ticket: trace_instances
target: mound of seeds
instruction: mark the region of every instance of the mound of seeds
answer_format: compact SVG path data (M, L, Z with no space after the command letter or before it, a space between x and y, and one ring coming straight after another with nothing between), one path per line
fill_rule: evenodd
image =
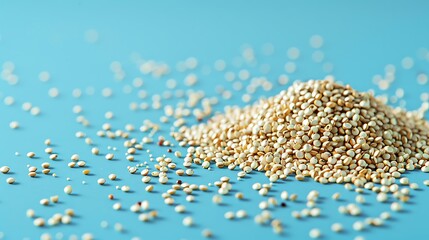
M348 85L344 86L329 80L311 81L294 83L288 90L270 98L261 100L252 105L243 108L235 107L226 108L225 113L216 115L205 123L189 127L183 126L173 133L173 137L184 145L189 144L188 153L184 161L200 164L207 168L213 161L218 168L227 167L234 170L238 166L242 171L237 174L241 177L252 171L262 171L273 182L292 174L299 180L310 177L321 183L352 183L359 187L368 182L380 183L389 186L407 170L419 169L429 172L429 123L414 113L392 108L382 103L369 93L362 93L355 90Z

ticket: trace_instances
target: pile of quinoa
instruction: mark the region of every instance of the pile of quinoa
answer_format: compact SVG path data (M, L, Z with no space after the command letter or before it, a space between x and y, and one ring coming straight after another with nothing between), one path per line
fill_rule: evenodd
M369 182L391 185L395 178L400 178L404 172L419 169L429 173L429 142L429 123L422 118L418 112L406 112L400 109L394 109L378 100L370 93L358 92L348 85L343 86L331 80L312 80L305 82L297 82L277 95L242 108L235 106L227 107L224 113L215 115L205 123L192 126L182 126L171 135L183 145L190 145L184 162L202 164L206 169L214 162L218 168L228 167L230 169L240 168L239 178L253 171L263 172L273 182L293 175L299 180L309 177L321 183L352 183L360 188Z

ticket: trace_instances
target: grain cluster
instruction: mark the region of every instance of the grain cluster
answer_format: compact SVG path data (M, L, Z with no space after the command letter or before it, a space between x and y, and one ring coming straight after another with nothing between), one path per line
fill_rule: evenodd
M425 172L429 171L429 142L429 124L416 113L391 108L375 98L371 93L359 92L348 85L344 86L331 80L311 80L307 82L298 82L275 96L260 100L252 105L241 108L237 106L227 107L224 113L215 115L205 123L192 126L182 126L171 135L183 145L189 145L188 152L184 159L185 163L214 164L220 168L226 167L230 169L240 168L239 178L253 171L263 172L273 182L294 175L299 181L308 176L321 183L352 183L358 187L362 187L367 183L371 182L389 186L406 171L420 169Z

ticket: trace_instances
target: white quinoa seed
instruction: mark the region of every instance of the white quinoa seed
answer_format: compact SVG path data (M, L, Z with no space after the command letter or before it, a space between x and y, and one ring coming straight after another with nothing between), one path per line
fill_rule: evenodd
M213 235L212 231L208 229L204 229L202 232L202 236L206 238L211 238Z
M141 202L141 208L144 210L148 210L150 206L149 201L145 200Z
M123 225L119 223L115 223L114 226L115 231L119 232L123 232L124 230L124 229Z
M68 215L65 215L61 217L61 222L64 224L70 224L72 221L72 217Z
M380 218L384 220L387 220L391 218L391 216L389 212L383 212L380 214Z
M179 130L173 133L173 137L185 144L190 143L199 146L199 151L191 150L187 158L205 158L208 154L214 155L218 158L226 157L222 151L227 151L238 156L242 153L229 146L218 148L218 142L235 142L240 146L246 146L251 157L246 164L239 162L229 164L242 167L242 172L252 171L251 165L259 171L266 171L266 175L271 181L275 181L282 175L294 174L298 180L303 180L305 175L310 176L320 183L336 182L341 183L346 183L345 189L361 192L369 179L363 179L364 174L359 175L354 169L358 168L372 174L369 180L376 183L388 178L375 175L376 171L388 172L394 176L399 177L403 171L416 168L413 163L408 164L400 163L392 159L398 159L401 152L405 151L404 143L411 144L424 152L424 144L419 144L411 138L411 132L419 138L428 139L429 135L429 124L423 119L417 121L410 115L403 114L386 106L367 93L361 93L354 90L349 86L343 86L336 83L332 80L297 82L286 91L282 91L280 94L243 109L236 107L226 109L226 113L215 116L208 123L189 127L181 126ZM257 155L260 150L290 157L290 164L274 164L268 165ZM340 153L335 152L335 147L330 147L326 152L318 153L315 149L319 149L324 144L336 144L340 139L352 140ZM320 158L324 159L323 164L337 164L342 173L336 173L336 169L321 173L320 167L314 168L315 164L320 164L317 157L312 158L314 154L320 154ZM284 117L284 121L281 125L272 117L271 113L280 110L289 112ZM386 166L382 164L369 164L373 155L385 161L395 161L394 165ZM230 129L234 134L225 134L224 138L207 138L207 136L221 136L221 129ZM254 142L243 141L240 136L250 131ZM393 138L391 133L399 131L394 129L398 124L403 131L401 135ZM374 137L368 136L367 131L373 132L378 130L381 134ZM305 165L298 162L305 157L310 159ZM268 132L275 132L275 137L265 137ZM267 191L261 188L259 193L264 196ZM263 141L269 143L262 146L258 143ZM329 100L334 94L338 94L334 100ZM255 112L260 113L257 118L253 118ZM379 147L371 149L371 144ZM351 135L360 137L351 139ZM342 124L334 125L335 121ZM359 151L358 159L354 160L357 155ZM297 167L292 168L295 162ZM382 112L383 116L376 114ZM289 66L287 71L292 71ZM345 160L335 161L340 158Z
M31 218L35 217L35 211L32 209L28 209L26 212L26 216L29 218Z
M132 206L131 204L130 211L135 212L139 212L141 208L138 204L133 204Z
M41 199L40 202L41 205L49 205L49 200L47 199Z
M219 195L214 195L212 198L212 202L216 204L221 204L222 202L222 197Z
M110 153L109 153L105 155L105 158L108 160L112 160L114 158L114 154Z
M73 190L71 185L66 185L68 186L64 187L64 193L69 194L69 195L73 193L72 192Z
M341 196L340 193L335 193L332 195L332 199L334 200L338 200L340 197Z
M183 205L178 205L175 207L175 211L178 213L184 213L186 211L186 207Z
M416 183L411 183L410 186L411 189L415 189L414 190L419 188L418 184Z
M186 201L190 202L194 202L195 201L195 197L193 195L190 195L186 196Z
M103 178L99 178L97 181L98 184L100 185L104 185L106 182L107 181Z
M149 185L145 187L145 191L150 192L152 192L154 188L154 186L153 185Z
M130 191L130 187L127 185L125 185L121 187L121 190L124 192L129 192Z
M391 207L390 207L392 211L398 212L402 210L402 208L401 204L397 202L393 202L391 205Z
M143 222L148 222L150 219L150 215L145 213L141 213L140 215L139 213L138 219Z
M168 197L164 199L164 203L167 205L173 205L174 203L174 199L170 197Z
M58 203L59 201L59 196L57 195L52 196L50 197L50 201L53 203Z
M237 218L246 218L247 216L247 212L244 210L238 210L235 215L236 215Z

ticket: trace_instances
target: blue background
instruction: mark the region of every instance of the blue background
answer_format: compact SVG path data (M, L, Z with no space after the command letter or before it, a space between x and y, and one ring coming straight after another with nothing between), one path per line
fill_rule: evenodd
M332 74L338 79L360 90L377 89L371 78L376 74L383 74L387 63L397 66L396 79L387 93L391 94L399 87L404 88L408 109L415 109L420 105L419 94L429 91L429 85L421 86L416 83L417 74L428 71L429 61L419 58L417 53L420 48L429 48L429 3L425 1L296 1L113 1L0 1L0 64L11 60L15 65L15 72L19 77L19 85L11 86L0 80L0 97L13 96L17 102L12 106L0 105L0 165L9 165L13 171L6 175L0 174L0 227L5 239L38 239L41 233L62 233L66 239L73 234L93 233L97 239L129 239L137 235L143 239L200 239L202 229L209 228L214 232L216 239L307 239L309 230L315 227L320 228L325 239L352 239L359 234L368 239L401 239L408 238L425 239L428 211L426 204L429 199L429 191L412 191L413 199L383 227L370 227L362 232L355 232L351 227L353 222L362 218L341 216L337 210L338 206L354 201L355 194L347 191L340 185L321 186L310 180L303 182L291 180L274 185L271 195L278 197L282 190L299 194L300 201L288 204L287 208L272 209L274 215L285 222L285 233L279 236L274 234L269 226L261 227L252 222L262 198L250 188L253 182L269 182L262 174L254 174L240 182L235 181L236 171L195 169L197 176L182 179L193 183L206 184L226 175L235 180L234 190L244 192L247 201L239 201L232 196L224 197L224 206L216 206L210 202L213 194L196 193L197 203L187 203L183 194L175 198L176 202L184 204L197 223L196 227L186 228L181 223L183 216L174 212L174 208L164 205L160 193L167 188L155 183L156 193L146 193L138 175L129 175L121 141L96 138L95 131L105 122L104 113L110 110L116 114L111 124L116 128L123 127L126 123L141 124L144 119L158 120L162 113L154 110L131 112L128 107L131 101L140 101L135 88L131 94L124 94L121 89L136 77L144 78L144 89L151 95L164 93L166 79L175 78L181 83L179 89L186 89L183 83L184 74L175 70L176 63L192 56L198 59L199 65L195 72L201 77L195 89L205 89L208 95L214 95L214 87L220 85L231 90L231 83L224 80L223 73L204 74L203 67L213 68L214 60L226 59L228 72L249 69L255 77L263 74L257 68L235 61L241 54L243 43L254 48L259 63L266 63L272 67L266 75L276 86L271 92L258 91L253 98L272 95L286 87L277 85L277 77L284 72L284 65L288 60L286 52L291 47L298 47L301 51L297 71L288 76L292 79L322 78L328 73L322 70L323 63L332 63L334 67ZM71 109L76 103L83 106L85 116L94 127L83 130L96 141L103 154L108 152L107 146L117 147L118 161L106 161L102 156L94 157L83 140L74 137L75 132L83 129L75 120L76 116ZM67 208L73 208L77 215L70 226L36 228L25 214L27 208L34 208L38 216L48 217ZM151 59L169 64L173 72L160 80L142 75L132 59L137 53L144 59ZM305 208L305 195L312 189L318 189L324 198L319 204L322 210L322 217L297 220L290 216L291 211ZM149 223L142 223L128 210L131 204L144 199L150 200L151 208L159 210L160 219ZM309 45L309 38L315 34L323 35L325 59L321 64L310 60L314 50ZM45 161L50 161L57 178L41 174L33 180L27 176L26 164L38 166ZM362 207L365 217L376 217L391 205L376 203L374 194L366 193L367 204ZM66 166L72 153L78 153L86 162L94 175L85 177L79 168L71 169ZM47 160L43 144L44 138L51 138L61 158L54 162ZM246 209L250 215L248 219L229 221L222 218L225 211ZM120 61L127 76L123 81L115 80L109 66L112 61ZM21 104L28 101L41 108L43 113L36 118L21 109ZM100 177L106 178L113 171L121 179L106 186L98 186L95 181ZM47 207L40 206L39 199L59 194L61 203ZM89 86L95 89L95 95L84 94L79 100L71 96L72 89L79 88L85 91ZM244 105L238 92L231 100L221 100L216 110L232 104ZM93 45L85 41L85 32L94 28L99 34L99 41ZM114 193L124 207L124 211L113 211L113 202L107 199L108 193ZM415 60L414 68L408 70L401 69L400 62L407 55ZM330 227L333 222L342 222L347 230L341 234L332 233ZM422 181L428 177L421 172L414 172L408 176L424 188ZM261 55L263 45L272 43L276 50L269 56ZM51 81L45 83L38 81L38 74L45 70L51 73ZM52 100L47 94L50 87L58 87L61 97ZM114 97L106 99L100 93L105 86L113 89ZM165 154L166 150L153 145L149 147L155 156ZM329 197L335 192L341 192L344 202L334 202ZM71 183L76 195L65 195L62 188ZM114 187L125 185L131 185L133 193L124 193ZM11 130L8 123L17 119L22 127L18 130ZM113 230L114 223L122 223L126 232L118 233ZM29 151L35 151L40 159L27 159L24 154ZM149 155L143 152L137 158L137 162L148 161ZM9 185L4 180L11 176L17 179L17 184ZM110 224L106 230L100 227L101 220L107 220ZM140 139L146 134L136 132L132 135ZM168 136L168 125L164 125L163 135Z

